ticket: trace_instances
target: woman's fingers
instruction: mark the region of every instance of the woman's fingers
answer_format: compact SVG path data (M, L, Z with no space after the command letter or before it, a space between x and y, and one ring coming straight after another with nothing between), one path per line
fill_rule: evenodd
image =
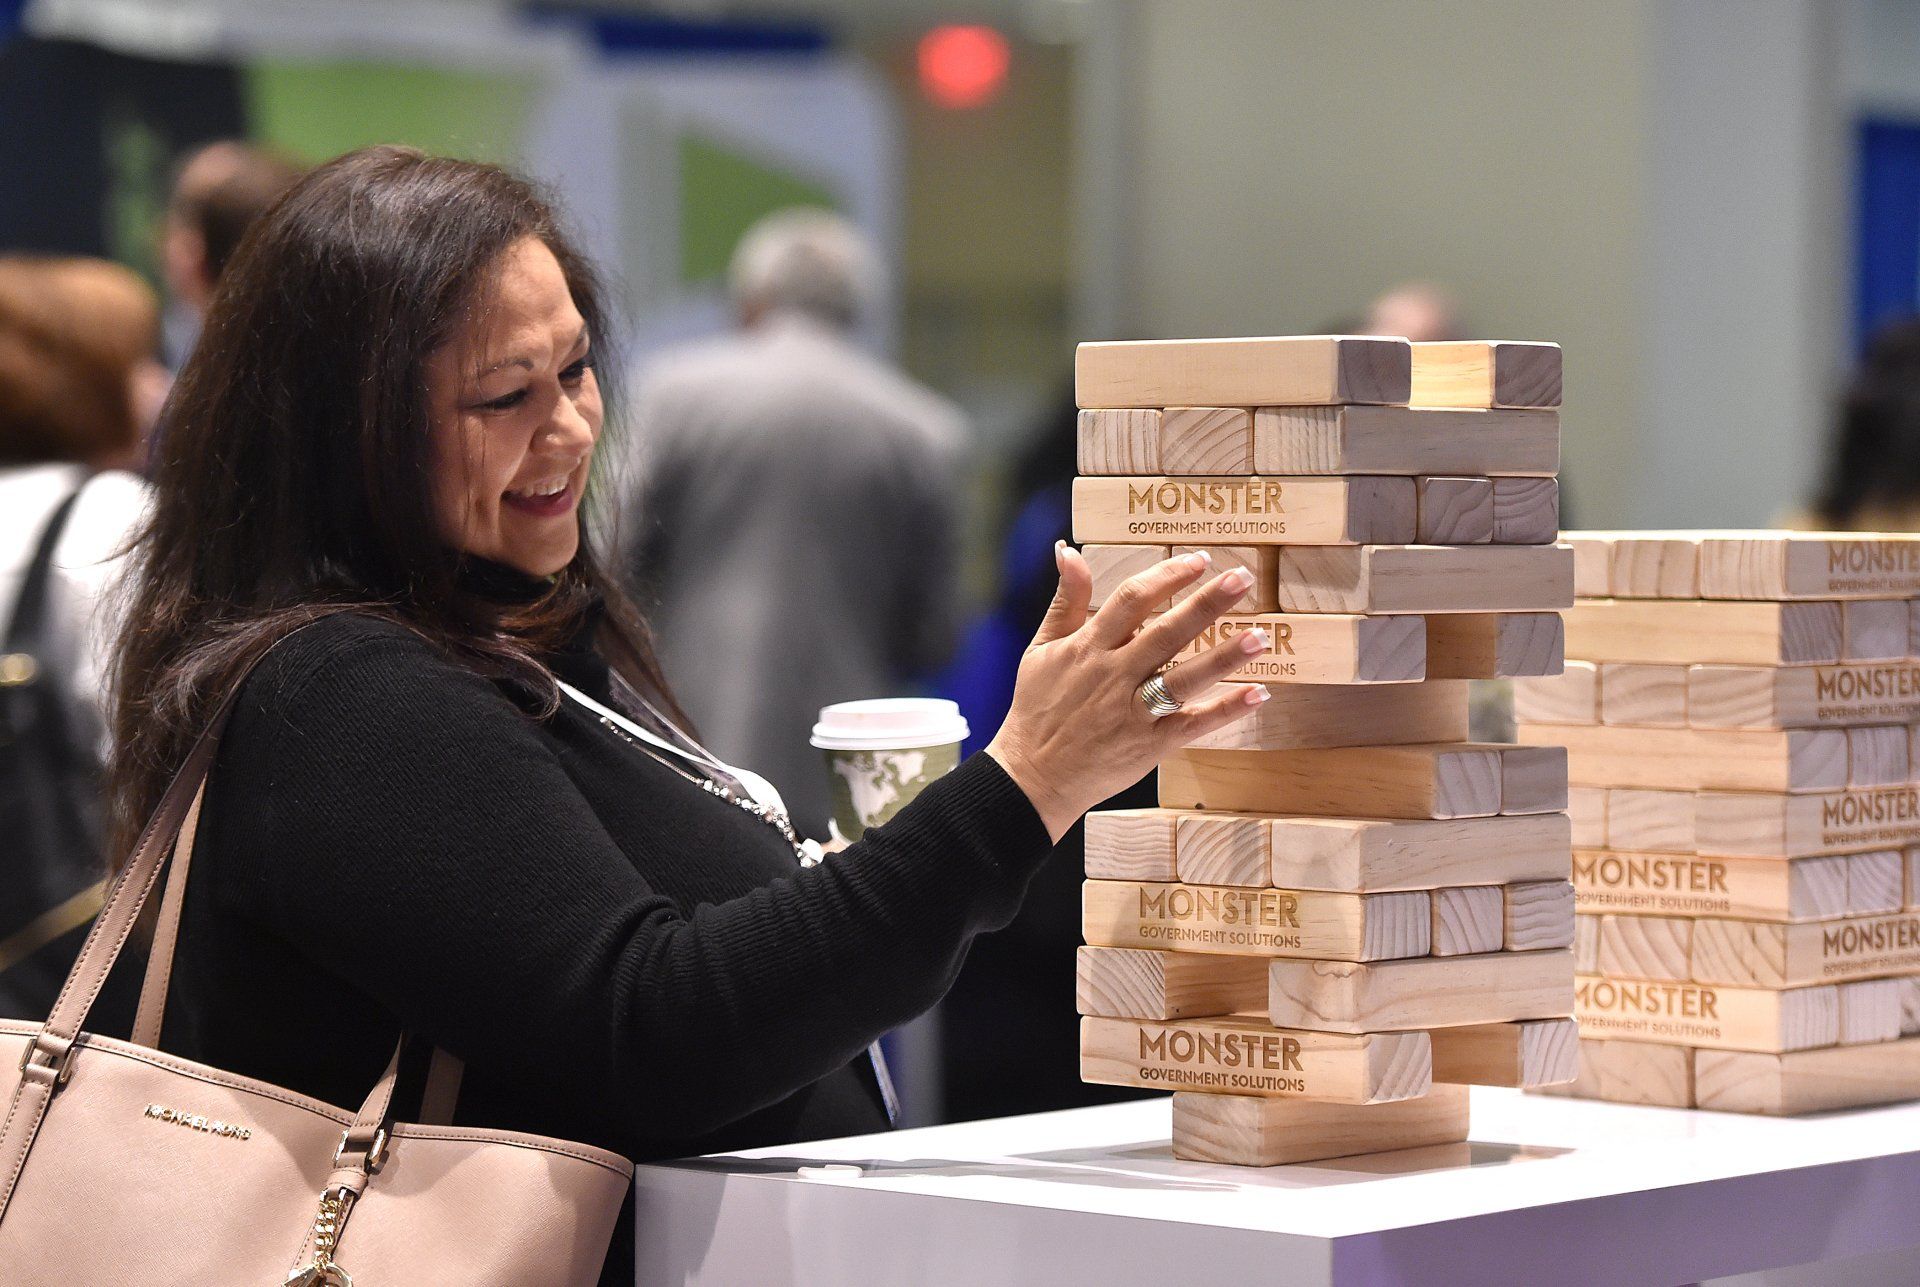
M1185 703L1205 695L1213 686L1242 668L1248 660L1268 649L1268 636L1264 630L1253 628L1198 655L1175 664L1163 673L1163 682L1173 699Z
M1157 606L1200 578L1211 565L1211 557L1203 551L1166 560L1145 571L1127 579L1094 614L1089 626L1091 642L1102 648L1115 650L1132 639Z
M1199 738L1244 718L1271 697L1268 690L1259 684L1219 685L1197 700L1189 702L1185 709L1158 721L1165 751L1180 749Z
M1072 634L1085 624L1092 593L1091 572L1082 554L1060 540L1055 547L1056 564L1060 575L1059 585L1034 640L1036 644L1049 643Z
M1245 568L1236 568L1225 573L1156 619L1138 634L1131 648L1145 668L1159 668L1180 653L1209 625L1240 602L1253 587L1254 577Z

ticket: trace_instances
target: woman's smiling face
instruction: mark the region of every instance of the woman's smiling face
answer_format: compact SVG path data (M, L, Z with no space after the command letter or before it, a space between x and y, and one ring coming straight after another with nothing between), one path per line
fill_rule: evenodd
M573 559L579 544L578 508L602 422L602 404L590 357L591 340L558 260L544 243L529 236L501 255L484 313L427 358L426 375L432 441L434 507L443 538L456 548L539 577L557 573Z

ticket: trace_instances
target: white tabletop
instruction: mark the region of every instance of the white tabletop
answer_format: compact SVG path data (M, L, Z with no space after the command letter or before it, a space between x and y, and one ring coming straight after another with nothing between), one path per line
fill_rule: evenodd
M1300 1284L1670 1284L1831 1259L1913 1251L1920 1265L1920 1104L1785 1120L1631 1106L1474 1089L1471 1143L1261 1170L1179 1162L1168 1151L1168 1099L847 1139L637 1168L639 1282L840 1287L854 1283L1115 1285L1216 1281Z

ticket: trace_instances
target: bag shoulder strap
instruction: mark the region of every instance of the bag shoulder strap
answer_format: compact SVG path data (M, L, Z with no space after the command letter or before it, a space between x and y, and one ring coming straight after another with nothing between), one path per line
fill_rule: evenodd
M56 504L43 524L19 591L1 651L37 655L45 650L49 626L52 572L55 551L89 478L89 474Z

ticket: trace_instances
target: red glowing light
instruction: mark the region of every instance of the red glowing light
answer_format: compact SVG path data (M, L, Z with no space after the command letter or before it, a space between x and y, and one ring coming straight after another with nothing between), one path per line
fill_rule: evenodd
M992 27L973 25L950 25L933 28L920 40L917 51L918 71L923 91L938 106L953 109L980 107L995 98L1005 85L1010 63L1010 48L1004 36Z

